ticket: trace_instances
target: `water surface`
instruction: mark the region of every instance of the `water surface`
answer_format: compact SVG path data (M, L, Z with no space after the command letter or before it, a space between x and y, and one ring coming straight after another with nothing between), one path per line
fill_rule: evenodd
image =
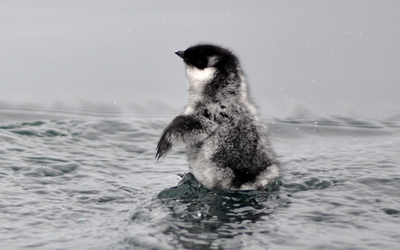
M283 177L279 188L266 192L253 191L241 192L205 190L195 179L186 176L182 181L178 175L188 170L183 148L174 150L158 163L154 162L155 147L160 134L173 117L169 114L127 115L86 112L60 112L16 110L3 108L0 112L0 165L0 240L4 249L32 248L37 249L220 249L378 249L397 249L400 245L399 225L400 221L400 120L398 115L382 120L348 117L312 117L298 116L265 120L274 146L282 163Z

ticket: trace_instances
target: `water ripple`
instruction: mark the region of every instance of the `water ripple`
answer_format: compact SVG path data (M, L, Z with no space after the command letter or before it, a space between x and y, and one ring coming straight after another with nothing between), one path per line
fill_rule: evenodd
M29 247L55 249L62 247L68 249L83 248L130 249L243 249L247 248L306 249L331 248L398 249L398 240L400 172L399 117L382 121L341 117L331 117L319 120L305 117L268 121L272 144L279 156L283 172L282 182L268 192L250 191L245 192L213 191L205 189L188 174L180 183L177 175L188 169L184 149L174 149L167 158L155 164L154 159L155 146L162 131L172 118L159 116L149 117L130 117L51 114L46 113L25 115L17 112L18 119L1 122L0 127L0 226L0 238L2 245L14 250Z

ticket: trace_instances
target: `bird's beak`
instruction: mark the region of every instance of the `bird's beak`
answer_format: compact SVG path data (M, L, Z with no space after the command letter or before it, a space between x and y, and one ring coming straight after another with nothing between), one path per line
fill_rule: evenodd
M184 51L178 50L174 52L176 53L175 54L179 56L180 57L185 60L185 58Z

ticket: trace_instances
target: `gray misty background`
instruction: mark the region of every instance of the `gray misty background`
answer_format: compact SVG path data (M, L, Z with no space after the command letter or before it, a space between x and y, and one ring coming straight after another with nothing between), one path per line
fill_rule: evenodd
M187 100L186 81L183 63L173 52L200 42L210 42L228 47L237 53L247 74L253 98L261 110L262 116L285 117L305 114L353 116L357 115L374 118L399 115L400 94L400 1L162 1L98 1L1 1L0 9L0 106L56 109L97 107L101 109L156 111L182 110Z

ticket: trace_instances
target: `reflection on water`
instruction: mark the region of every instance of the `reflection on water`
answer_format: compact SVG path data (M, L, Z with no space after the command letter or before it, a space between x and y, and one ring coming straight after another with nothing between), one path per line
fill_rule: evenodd
M205 189L195 178L192 174L186 174L180 182L177 187L167 189L162 191L157 197L171 210L170 226L163 232L166 234L172 234L177 244L189 249L228 248L240 248L240 242L234 240L235 236L244 234L253 235L252 224L261 221L267 221L269 214L273 213L276 208L277 204L276 200L280 198L279 195L273 192L261 191L214 191ZM279 186L279 181L273 186L276 191ZM282 201L278 204L282 207Z

